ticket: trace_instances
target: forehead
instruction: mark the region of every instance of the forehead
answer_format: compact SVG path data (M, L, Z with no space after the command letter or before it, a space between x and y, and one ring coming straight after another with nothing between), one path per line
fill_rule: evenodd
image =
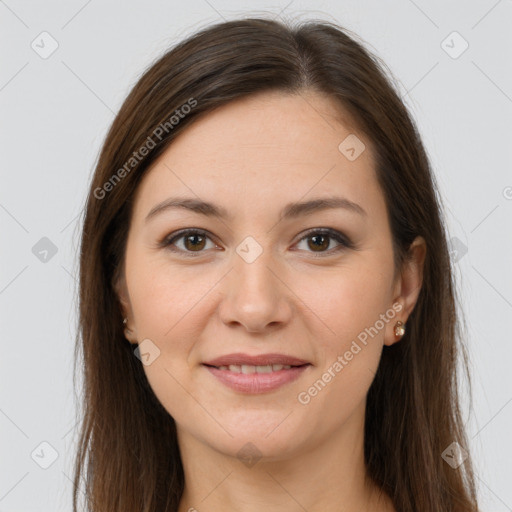
M355 128L348 114L330 97L316 93L285 94L281 92L266 92L232 102L202 116L182 132L150 168L139 186L135 203L135 215L146 215L154 204L170 196L184 195L213 201L240 215L244 209L274 205L280 210L282 204L314 197L330 195L336 192L357 203L364 203L366 211L374 209L376 214L381 214L384 205L376 179L370 140ZM365 145L356 147L358 152L365 147L356 159L349 159L339 145L355 140Z
M353 131L351 118L332 97L311 92L296 94L289 94L273 91L258 94L234 101L204 115L180 134L169 149L168 154L192 157L196 156L210 160L221 158L223 162L240 161L246 155L257 156L268 162L277 157L276 165L285 162L294 162L310 164L318 160L320 153L337 156L339 143ZM257 165L252 160L248 165Z

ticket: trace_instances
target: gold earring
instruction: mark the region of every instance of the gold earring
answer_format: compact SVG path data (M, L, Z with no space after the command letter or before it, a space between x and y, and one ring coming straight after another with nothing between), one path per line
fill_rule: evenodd
M397 322L395 325L394 330L395 336L399 337L400 339L405 333L405 326L402 321L397 321Z
M123 321L123 325L125 325L126 326L127 322L127 318L124 318ZM129 327L125 327L125 332L131 332L131 329L127 328Z

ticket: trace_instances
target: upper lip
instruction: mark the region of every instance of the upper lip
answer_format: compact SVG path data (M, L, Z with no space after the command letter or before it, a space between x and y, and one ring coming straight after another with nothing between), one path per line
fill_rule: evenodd
M253 356L241 353L231 353L233 354L224 355L203 363L203 364L213 366L246 365L263 366L277 364L295 366L300 366L306 364L310 364L309 362L289 355L270 353Z

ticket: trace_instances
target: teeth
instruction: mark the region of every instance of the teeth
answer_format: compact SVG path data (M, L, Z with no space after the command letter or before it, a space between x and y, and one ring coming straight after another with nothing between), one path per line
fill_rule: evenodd
M291 365L273 364L275 365L263 365L259 366L249 365L235 365L223 366L217 367L221 370L228 370L237 373L249 374L258 373L270 373L274 371L278 371L284 369L286 370L291 368Z

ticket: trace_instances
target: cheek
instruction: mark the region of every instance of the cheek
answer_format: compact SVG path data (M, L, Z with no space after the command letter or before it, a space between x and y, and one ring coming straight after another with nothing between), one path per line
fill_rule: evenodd
M303 300L315 313L321 321L317 325L324 325L328 329L322 329L323 334L315 337L318 359L318 369L308 387L301 390L305 393L303 403L309 400L325 407L333 400L342 407L333 415L344 415L355 407L365 396L377 370L382 350L384 334L387 324L393 322L394 310L390 309L389 301L387 273L383 267L374 262L363 266L345 268L321 282L323 286L319 288L303 282L302 295L307 297Z
M156 345L158 356L148 365L142 366L149 383L158 400L172 417L179 422L198 412L194 410L195 403L185 391L190 385L189 355L192 350L199 331L203 328L198 322L198 312L202 305L200 298L208 292L206 284L196 276L195 280L187 278L187 273L179 269L172 269L167 264L146 264L137 266L133 276L131 298L139 340L149 339Z
M373 325L389 307L389 289L387 275L382 268L358 265L357 268L353 267L344 268L319 280L302 279L297 293L328 329L335 342L326 344L326 350L330 346L337 349L341 349L361 332Z
M147 257L133 258L131 270L130 294L139 341L148 339L156 345L156 349L152 348L158 355L151 364L143 367L149 382L158 399L173 417L176 411L171 410L172 404L179 403L181 408L188 404L186 395L182 390L190 385L190 373L193 369L194 361L191 355L209 320L209 313L205 309L210 302L209 298L218 280L218 276L208 272L198 275L198 268L171 266L168 261L152 261Z
M346 421L363 402L377 370L382 352L385 323L381 319L381 315L387 312L385 287L372 278L372 287L362 286L357 276L347 276L331 283L322 296L316 294L309 303L329 330L329 334L315 337L318 365L312 378L298 391L297 400L305 410L312 414L324 415L328 425L332 427Z
M202 306L202 301L215 286L217 279L210 273L206 272L202 275L198 275L198 267L172 266L165 259L160 257L154 259L136 255L131 262L132 267L127 269L131 302L139 335L143 337L158 340L163 344L166 339L175 338L179 334L179 338L186 338L184 331L191 327L189 320Z

